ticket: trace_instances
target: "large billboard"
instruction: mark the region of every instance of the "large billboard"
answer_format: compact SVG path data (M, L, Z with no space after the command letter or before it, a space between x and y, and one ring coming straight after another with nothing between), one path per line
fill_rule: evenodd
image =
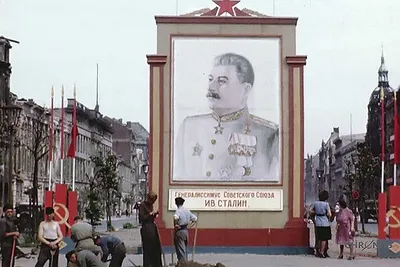
M245 37L173 36L171 48L171 77L173 121L172 136L172 178L173 182L224 182L241 183L258 182L276 184L281 183L281 106L282 64L281 37Z

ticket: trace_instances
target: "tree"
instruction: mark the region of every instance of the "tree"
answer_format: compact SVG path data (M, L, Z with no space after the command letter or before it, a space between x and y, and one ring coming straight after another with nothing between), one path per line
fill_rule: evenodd
M96 188L95 177L91 177L87 176L87 177L89 181L89 185L86 189L83 198L88 205L85 208L85 212L86 218L90 219L90 223L94 230L94 226L98 224L103 217L103 207L101 199L101 193L97 187Z
M104 196L106 210L107 230L110 231L112 230L111 212L111 208L113 207L116 198L119 194L119 186L118 165L119 163L117 157L113 153L109 153L104 157L101 153L96 156L92 156L91 159L94 166L94 176L93 185L100 191L100 195Z
M380 162L379 157L374 156L369 146L365 143L358 143L356 153L352 155L350 160L346 164L347 166L344 180L345 184L343 188L345 194L349 200L349 206L353 207L357 207L360 212L366 209L365 201L372 199L376 204L377 195L380 183ZM360 195L359 200L354 200L352 197L352 192L357 189ZM362 232L365 233L364 216L361 216Z
M39 185L38 180L40 167L49 151L50 132L49 127L49 111L46 109L37 105L33 108L31 113L26 115L24 124L21 130L21 135L18 141L20 143L21 149L25 149L31 156L33 167L32 178L33 176L32 193L32 201L34 220L32 221L34 234L36 232L40 222L39 213L39 206L38 193Z

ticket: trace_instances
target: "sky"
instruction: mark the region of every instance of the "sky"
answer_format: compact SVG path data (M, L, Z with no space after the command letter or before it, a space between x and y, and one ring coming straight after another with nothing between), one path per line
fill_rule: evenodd
M121 118L125 121L138 121L148 129L149 123L149 68L146 62L146 54L156 54L156 32L155 15L172 15L188 13L203 8L212 8L216 5L210 0L116 0L112 1L100 0L34 0L0 0L0 35L20 41L14 45L11 54L12 67L11 90L20 97L33 99L39 104L49 106L51 87L56 87L56 106L60 103L61 85L65 87L66 97L73 97L73 87L76 83L78 101L91 108L95 107L96 63L99 63L99 96L100 112L110 117ZM298 17L297 36L297 54L308 56L305 72L305 153L315 154L323 139L327 140L333 127L339 127L341 134L366 132L367 104L371 93L377 84L382 46L389 73L390 85L396 89L400 84L400 53L399 47L400 37L398 33L400 0L242 0L236 7L251 9L268 15Z

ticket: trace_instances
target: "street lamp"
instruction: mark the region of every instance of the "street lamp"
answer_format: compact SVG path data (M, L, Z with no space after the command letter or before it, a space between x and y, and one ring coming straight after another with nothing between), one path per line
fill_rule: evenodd
M145 175L145 192L144 201L147 197L148 192L148 181L149 165L147 164L143 164L142 167L142 173L146 174Z
M13 205L13 190L12 186L13 182L13 155L14 137L16 133L19 126L20 117L22 108L16 105L7 105L0 108L1 113L0 116L1 120L1 124L3 128L8 135L8 175L7 179L3 179L2 194L2 202L4 206L6 200L11 205Z

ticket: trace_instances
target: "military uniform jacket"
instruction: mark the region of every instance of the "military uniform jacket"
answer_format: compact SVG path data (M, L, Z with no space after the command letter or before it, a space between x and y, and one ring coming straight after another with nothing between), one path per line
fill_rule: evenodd
M280 169L279 128L276 124L250 114L247 108L221 117L213 113L185 118L180 128L175 141L173 176L175 181L265 181L276 182L280 181Z

